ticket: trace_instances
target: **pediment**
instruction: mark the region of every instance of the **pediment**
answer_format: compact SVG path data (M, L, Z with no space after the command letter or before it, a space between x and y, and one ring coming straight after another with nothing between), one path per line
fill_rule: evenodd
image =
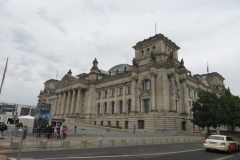
M142 91L140 95L142 97L146 97L151 96L151 91Z
M65 75L61 80L57 86L55 87L57 88L67 86L74 83L78 82L77 78L67 75Z

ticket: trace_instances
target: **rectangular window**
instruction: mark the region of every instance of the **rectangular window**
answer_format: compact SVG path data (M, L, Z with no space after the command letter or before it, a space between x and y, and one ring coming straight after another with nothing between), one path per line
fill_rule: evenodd
M125 121L125 129L128 129L128 121Z
M107 96L107 91L105 91L105 99Z
M123 93L123 88L119 88L119 95L122 95Z
M116 121L116 126L119 126L119 121Z
M113 89L112 92L112 96L115 96L115 89Z
M104 114L107 114L107 103L105 103L104 110Z
M101 92L98 92L98 99L102 98L101 97Z
M114 102L112 102L112 114L114 114Z
M122 114L123 108L123 103L124 102L120 101L119 109L119 113Z
M189 99L191 96L191 92L192 91L188 90L189 95Z
M103 121L101 121L101 126L103 126Z
M128 94L131 94L131 86L128 86Z
M96 121L94 121L94 125L96 125Z
M178 100L175 100L176 110L177 112L178 110Z
M150 111L150 100L148 99L146 100L144 100L144 109L145 113L149 113Z
M108 126L111 126L111 121L108 121Z
M192 105L191 101L189 101L190 113L191 116L192 114L192 110L191 112Z
M98 115L100 115L100 104L99 102L97 107L98 111Z

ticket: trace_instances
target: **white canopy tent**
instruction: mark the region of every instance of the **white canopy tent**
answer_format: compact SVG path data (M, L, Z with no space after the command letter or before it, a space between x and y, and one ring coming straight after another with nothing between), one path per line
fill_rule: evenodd
M34 122L35 117L34 117L27 115L28 116L23 116L19 117L19 121L22 122L23 126L27 126L29 128L33 128Z

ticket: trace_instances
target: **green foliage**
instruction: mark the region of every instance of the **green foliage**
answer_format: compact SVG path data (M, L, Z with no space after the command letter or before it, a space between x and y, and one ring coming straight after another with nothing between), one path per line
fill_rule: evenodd
M232 130L233 131L236 126L240 126L240 101L239 97L232 95L230 91L228 90L226 90L225 94L221 96L220 101L221 106L225 113L223 117L225 124L231 126Z
M218 117L219 114L216 109L219 105L219 100L216 94L206 91L203 90L198 93L198 95L199 99L197 101L193 102L193 106L191 110L193 113L193 119L191 120L192 122L193 123L201 127L208 127L208 128L212 126L215 127L218 125L219 118Z
M191 110L193 113L193 119L190 121L195 124L201 127L216 127L222 125L228 125L232 127L232 131L236 126L240 126L240 98L231 94L231 93L228 89L223 95L218 98L218 96L214 93L213 93L206 91L201 90L198 94L199 99L197 101L193 102L193 106Z

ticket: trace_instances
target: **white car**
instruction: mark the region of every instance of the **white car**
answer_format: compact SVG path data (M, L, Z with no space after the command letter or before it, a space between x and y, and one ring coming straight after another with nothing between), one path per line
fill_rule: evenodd
M222 135L212 135L208 137L204 142L204 149L205 147L206 151L210 151L211 149L214 150L227 151L225 152L231 153L233 151L238 151L240 150L240 146L238 142L233 139L231 138L233 137Z

